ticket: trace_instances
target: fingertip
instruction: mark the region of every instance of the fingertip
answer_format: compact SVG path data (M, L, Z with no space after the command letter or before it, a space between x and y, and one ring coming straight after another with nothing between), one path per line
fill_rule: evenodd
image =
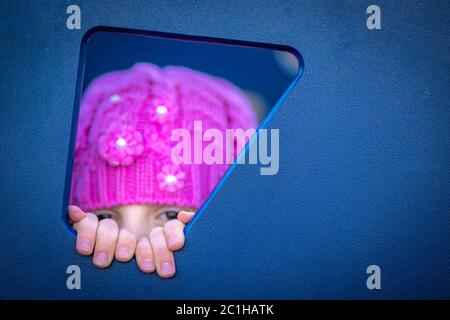
M130 231L126 229L120 229L115 253L116 260L123 262L127 262L131 260L135 253L136 249L136 238L135 234Z
M151 273L155 272L156 268L152 259L148 258L144 258L138 265L140 270L145 273Z
M158 273L161 278L166 278L164 279L172 278L175 274L176 272L175 263L171 262L164 262L163 264L162 262L160 269Z
M71 204L73 205L70 205L68 206L69 210L78 210L76 209L81 210L78 206Z
M195 212L187 211L183 210L178 213L177 218L179 220L185 224L186 224L192 219L195 214Z
M184 245L184 241L178 237L174 235L172 240L169 236L168 243L168 248L172 251L177 251L181 249Z
M100 252L95 252L93 258L93 264L98 268L102 268L100 269L106 268L110 266L112 262L112 258L108 252L102 251L98 251Z
M185 240L183 229L184 229L184 225L181 221L177 220L172 220L168 222L167 222L164 227L164 232L166 240L167 246L171 251L176 251L182 248L184 244L184 240Z
M78 253L84 256L88 256L92 254L93 250L93 241L87 238L77 238L76 244L76 248Z
M155 271L156 269L155 264L153 258L153 254L148 238L142 238L138 241L136 249L136 259L138 267L142 272L147 273L151 273Z
M86 214L82 209L77 206L73 205L69 205L68 210L69 215L69 219L73 221L74 222L78 222L86 216Z

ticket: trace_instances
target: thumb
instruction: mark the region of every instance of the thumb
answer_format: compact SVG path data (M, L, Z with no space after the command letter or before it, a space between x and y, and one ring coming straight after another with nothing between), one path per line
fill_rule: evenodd
M69 205L68 210L69 219L71 223L76 223L80 221L84 218L86 217L86 213L77 206L73 205Z

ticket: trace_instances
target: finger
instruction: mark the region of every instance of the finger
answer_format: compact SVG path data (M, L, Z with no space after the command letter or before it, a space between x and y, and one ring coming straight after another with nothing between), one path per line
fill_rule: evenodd
M177 219L184 223L185 224L189 223L189 222L193 217L195 214L195 212L186 211L182 210L177 215Z
M121 229L119 232L116 248L115 252L115 256L118 261L122 262L126 262L130 260L134 255L136 248L136 238L135 234L131 232L126 229Z
M95 243L97 233L98 225L98 221L97 216L91 213L86 213L85 218L78 222L73 225L74 228L77 232L76 246L76 250L82 255L91 255L93 251Z
M86 217L86 213L77 206L73 205L70 205L68 208L69 221L72 223L75 223L80 221L84 218Z
M114 220L110 219L105 219L100 221L97 232L96 243L94 253L93 261L94 265L100 268L108 267L111 263L113 258L118 236L119 229L117 224Z
M179 220L175 219L174 219L165 223L164 227L163 227L167 245L170 250L175 251L180 249L184 246L185 238L183 230L184 230L185 224Z
M136 258L138 266L140 270L146 273L151 273L155 271L155 266L154 262L152 249L148 238L146 237L139 240L136 247Z
M168 249L166 242L163 229L162 227L155 227L150 233L150 244L152 248L155 262L156 270L160 277L164 278L168 278L172 277L175 273L175 265L173 253Z

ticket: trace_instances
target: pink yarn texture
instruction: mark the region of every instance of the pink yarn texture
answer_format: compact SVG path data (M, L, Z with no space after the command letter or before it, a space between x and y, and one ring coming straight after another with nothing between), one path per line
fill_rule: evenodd
M242 91L226 80L183 67L170 66L162 68L149 63L137 63L130 69L111 72L96 78L88 87L81 102L72 179L71 203L80 206L83 210L90 211L124 205L138 204L157 205L173 205L198 208L206 199L228 168L228 164L174 164L171 159L171 151L176 142L170 141L172 130L182 128L189 130L193 136L194 121L202 121L202 130L213 128L220 130L225 137L225 129L243 129L258 128L252 107Z

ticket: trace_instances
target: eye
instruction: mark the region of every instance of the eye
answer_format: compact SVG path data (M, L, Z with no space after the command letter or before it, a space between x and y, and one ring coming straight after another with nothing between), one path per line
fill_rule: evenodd
M178 210L174 210L170 209L171 210L166 210L162 212L162 213L158 215L157 219L161 220L166 221L172 220L177 218Z
M106 211L103 211L96 213L98 220L100 221L104 219L110 219L117 220L117 218L113 213Z

